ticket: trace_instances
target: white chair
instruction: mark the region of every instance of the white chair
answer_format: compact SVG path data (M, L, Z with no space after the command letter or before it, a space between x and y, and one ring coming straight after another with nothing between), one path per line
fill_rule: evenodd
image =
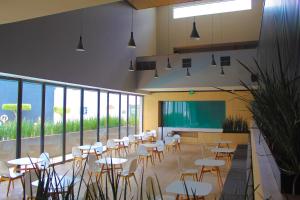
M107 142L106 148L107 146L107 152L108 150L111 156L112 156L113 151L117 151L120 156L119 148L112 139L109 139Z
M97 182L99 178L100 178L102 182L102 176L103 172L101 167L100 165L96 163L97 157L97 156L93 154L89 154L88 158L87 159L87 170L90 177L92 177L94 175L96 176L96 180Z
M136 149L138 142L135 138L135 136L133 135L128 135L129 143L130 149L132 145L134 148L135 149Z
M72 147L72 152L73 160L75 164L75 166L82 167L82 162L86 157L87 155L86 154L82 154L82 151L77 147Z
M103 146L102 142L96 142L95 141L94 146Z
M47 169L50 165L50 160L49 153L45 152L44 152L40 155L39 160L39 161L38 165L39 169Z
M157 136L157 132L158 131L154 130L149 131L151 132L152 136L156 138Z
M7 189L7 196L8 196L10 188L11 183L13 183L13 188L14 186L14 180L19 179L20 179L23 186L24 186L23 183L22 177L23 179L23 175L22 173L18 173L14 171L14 168L9 168L7 164L3 161L0 161L0 182L5 181L9 181Z
M176 147L180 152L181 150L180 144L181 142L181 136L177 134L173 135L174 140L175 138L176 143Z
M155 187L159 187L157 185L157 181L155 180L150 176L149 175L146 179L146 196L150 198L148 199L163 200L161 199L168 200L175 200L176 198L176 197L168 195L162 195L162 197L160 196L158 190L160 190ZM155 196L152 195L154 194Z
M197 181L198 180L198 176L197 175L198 171L197 169L189 168L184 168L184 166L182 162L182 160L180 156L177 157L178 169L180 173L180 180L185 180L185 177L190 176L188 177L192 177L194 181Z
M28 200L36 199L35 198L35 196L37 192L37 186L33 186L32 183L34 181L38 180L38 177L35 170L30 170L26 172L25 171L24 180L24 187L26 198Z
M98 160L99 159L102 157L103 151L103 146L102 145L97 147L94 149L95 154Z
M146 160L146 168L148 164L148 160L149 158L153 166L154 164L152 155L148 152L146 147L142 144L141 143L138 147L137 152L138 157L138 161L141 162L141 160L144 166L144 160Z
M165 136L165 143L167 151L173 150L176 151L176 140L172 137L167 136L166 138Z
M130 176L131 177L133 177L135 181L137 186L138 186L138 183L135 175L135 171L136 171L138 166L137 163L137 159L133 159L133 161L132 159L129 165L129 168L127 169L123 169L120 174L120 177L123 179L122 184L126 183L124 182L128 183L128 185L130 189L131 192Z
M164 142L162 140L158 140L157 142L156 140L157 147L154 152L156 156L157 155L158 156L160 163L161 161L161 154L164 158L164 153L163 155L165 144L164 146Z

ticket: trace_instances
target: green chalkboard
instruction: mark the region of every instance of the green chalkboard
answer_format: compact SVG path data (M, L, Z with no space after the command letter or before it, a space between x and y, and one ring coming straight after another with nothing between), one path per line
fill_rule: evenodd
M162 122L164 127L177 127L198 128L222 128L222 124L225 119L225 101L163 101L162 115L163 113Z

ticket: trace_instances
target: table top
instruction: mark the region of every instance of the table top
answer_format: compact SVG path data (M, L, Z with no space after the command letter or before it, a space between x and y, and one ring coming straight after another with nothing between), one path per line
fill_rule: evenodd
M146 143L141 145L145 146L147 148L156 148L159 146L155 143Z
M39 162L39 158L27 157L22 157L24 158L20 158L12 160L7 161L8 164L15 165L29 165L34 164Z
M74 180L74 184L78 183L80 180L81 179L74 177L76 178L74 178L70 176L65 176L59 175L59 176L54 178L54 176L51 181L52 181L51 187L53 187L50 189L57 189L56 186L58 186L58 189L70 186L72 184L73 178ZM37 187L39 183L39 180L36 180L31 183L32 185ZM45 177L45 185L47 181L47 179L48 177Z
M79 146L77 147L81 150L93 150L97 148L102 147L98 145L81 145L83 146ZM106 149L106 146L102 146L103 147L103 151L107 150Z
M111 164L116 165L122 164L128 161L128 159L122 158L113 158L107 157L109 158L103 158L96 161L95 162L99 164L109 164L107 165Z
M208 159L197 159L199 160L195 160L194 164L198 166L204 166L213 167L217 167L225 165L225 161L224 160Z
M179 194L182 195L186 195L186 189L187 187L188 194L191 196L192 196L194 192L196 196L205 196L209 194L212 190L212 186L210 183L191 181L184 181L186 182L180 181L175 181L171 183L166 187L166 192L169 193ZM186 185L186 188L184 187Z
M216 144L232 144L232 141L228 140L218 140L220 141L215 141Z
M235 150L236 149L230 148L212 148L211 151L215 153L233 153Z

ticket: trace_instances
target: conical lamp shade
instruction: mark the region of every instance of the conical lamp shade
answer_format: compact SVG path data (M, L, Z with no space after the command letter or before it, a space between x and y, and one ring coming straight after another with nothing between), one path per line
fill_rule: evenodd
M172 68L172 66L171 66L169 58L168 57L167 63L166 70L171 70Z
M133 35L133 32L131 32L130 41L129 39L128 46L130 48L136 48L136 46Z
M193 25L191 35L190 34L191 39L197 40L201 39L200 38L199 34L197 30L195 21L194 20Z
M223 67L221 65L221 71L220 75L223 76L225 75Z
M217 65L215 59L214 54L212 54L211 66L216 67Z
M133 71L134 71L132 60L130 62L130 66L128 70L132 72Z
M157 68L155 68L155 71L154 78L158 78L159 77L158 74Z
M191 75L189 71L189 68L187 68L186 77L190 77Z
M83 46L82 37L80 34L80 37L79 42L77 46L76 51L81 51L81 52L85 51L84 47Z

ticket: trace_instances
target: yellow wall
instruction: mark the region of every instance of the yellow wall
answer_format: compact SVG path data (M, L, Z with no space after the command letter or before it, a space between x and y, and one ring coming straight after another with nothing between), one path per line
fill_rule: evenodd
M144 130L148 130L157 129L159 121L159 101L190 101L213 100L224 100L226 105L226 117L231 116L240 116L250 121L251 119L251 113L248 111L246 102L239 99L239 96L250 101L251 97L250 92L244 91L234 92L238 95L235 95L222 91L204 91L202 92L196 92L192 95L189 94L189 92L162 92L152 93L148 95L145 95L144 100Z

